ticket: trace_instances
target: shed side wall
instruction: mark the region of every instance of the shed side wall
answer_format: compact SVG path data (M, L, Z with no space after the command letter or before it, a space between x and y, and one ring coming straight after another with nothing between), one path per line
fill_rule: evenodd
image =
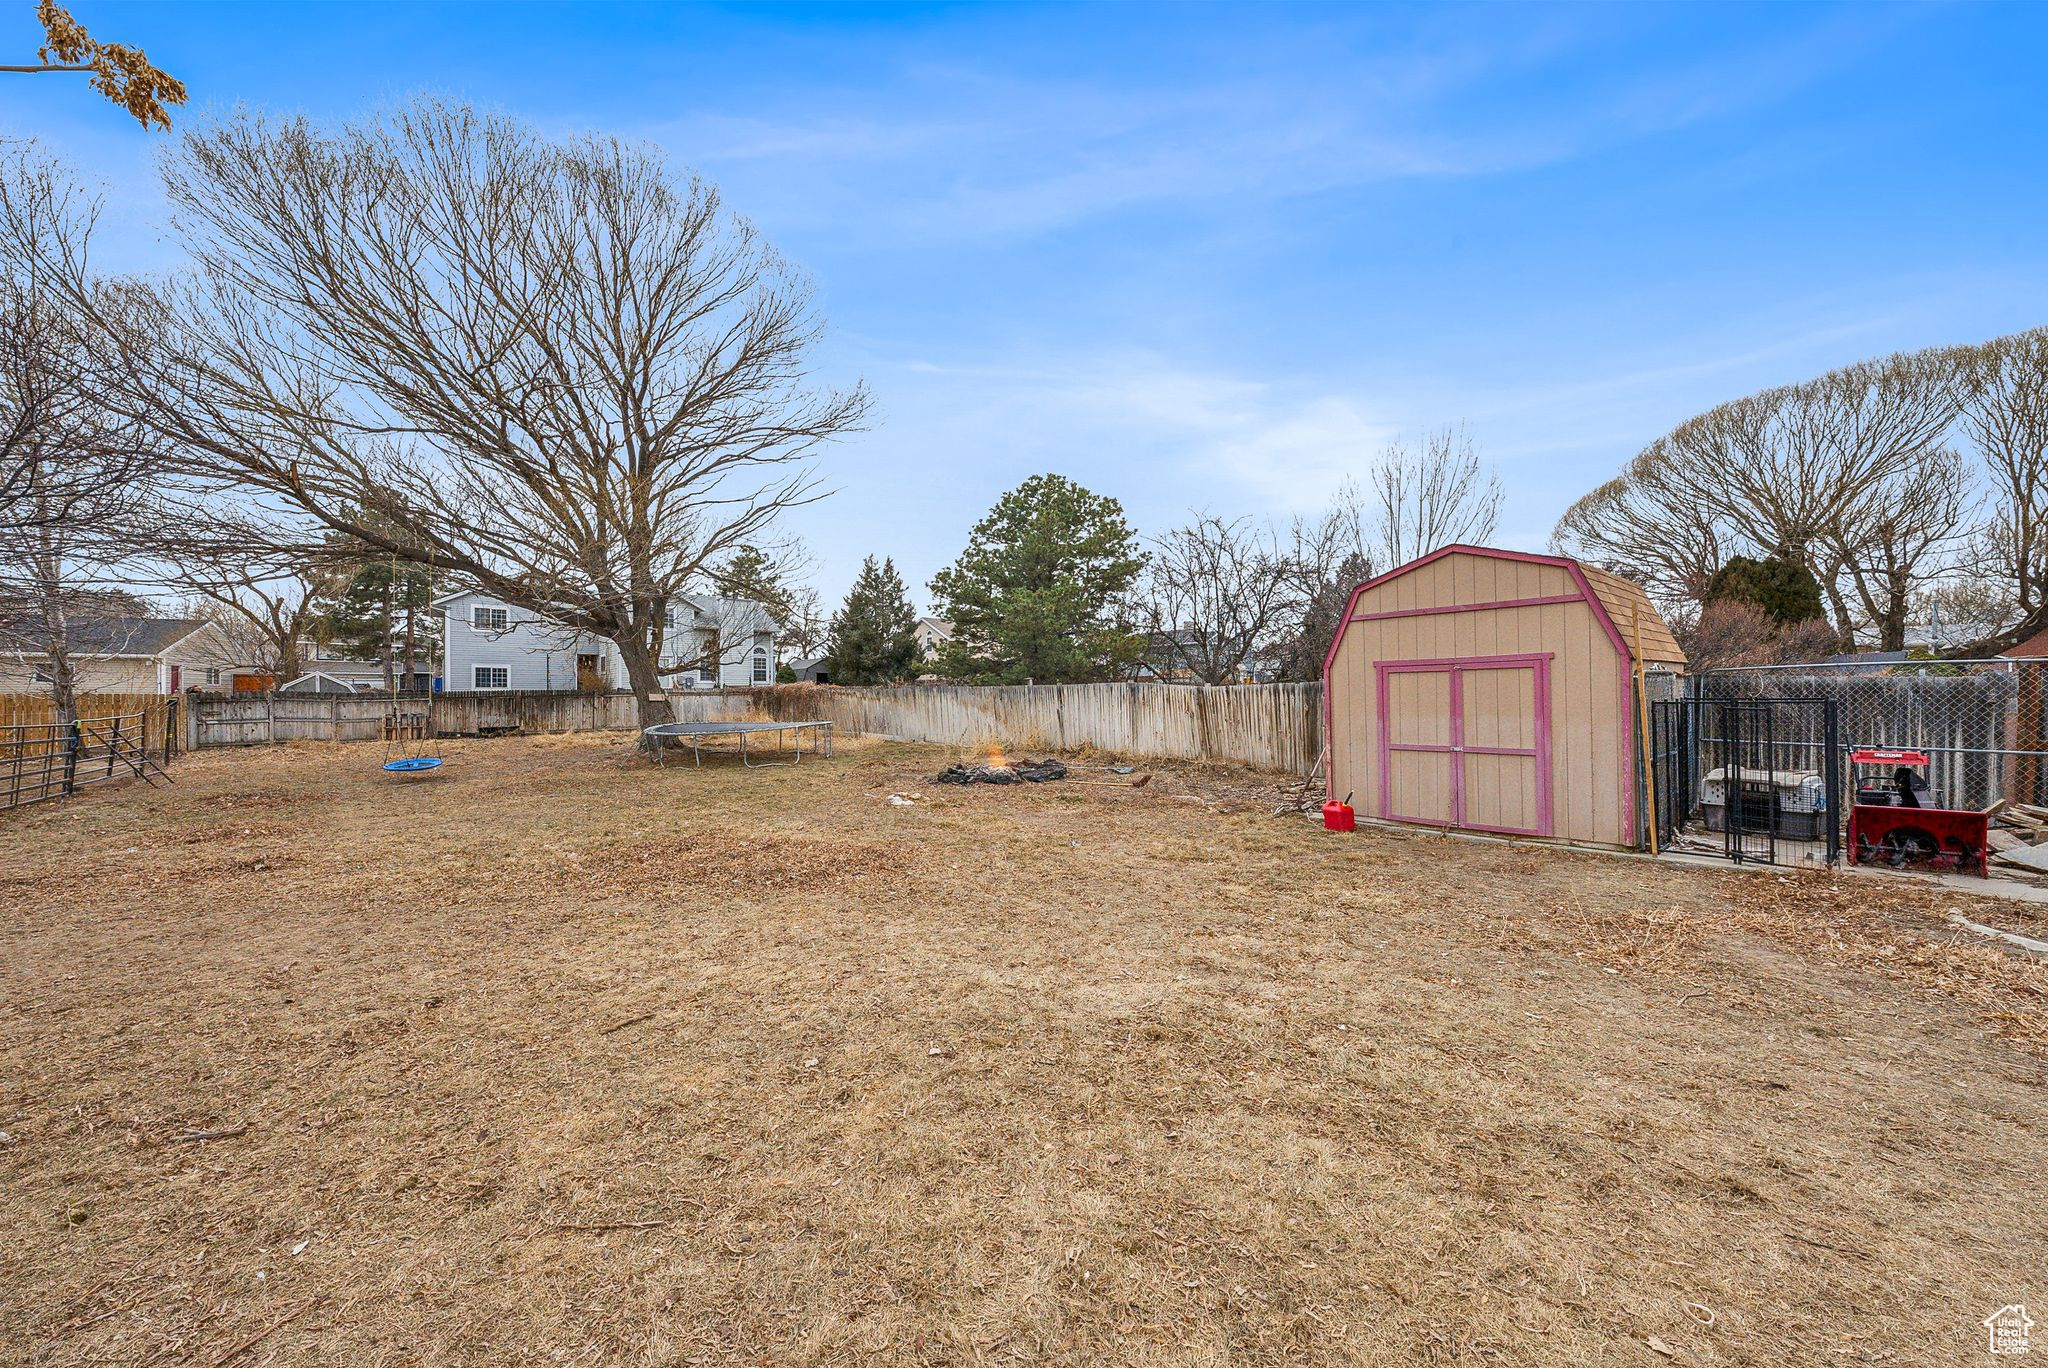
M1621 690L1621 660L1591 607L1581 600L1523 607L1429 612L1359 622L1357 616L1577 594L1578 585L1562 567L1453 554L1363 593L1333 661L1330 682L1331 789L1340 797L1349 792L1361 814L1380 817L1375 662L1539 653L1552 653L1552 775L1556 838L1611 846L1634 844L1626 818L1627 701Z

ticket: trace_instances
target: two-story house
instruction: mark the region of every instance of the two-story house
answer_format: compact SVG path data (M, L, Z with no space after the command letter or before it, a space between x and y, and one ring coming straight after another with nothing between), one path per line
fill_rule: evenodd
M631 685L613 642L569 627L474 589L439 596L434 604L443 614L443 688L449 692L619 690ZM666 609L660 667L668 689L746 687L774 683L777 624L764 604L702 594L677 595Z

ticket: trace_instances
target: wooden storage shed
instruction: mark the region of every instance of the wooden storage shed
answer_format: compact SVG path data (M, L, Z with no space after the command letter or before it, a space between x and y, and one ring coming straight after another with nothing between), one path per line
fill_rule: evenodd
M1351 798L1360 815L1387 820L1624 847L1639 844L1635 641L1647 667L1683 670L1685 656L1640 585L1562 557L1453 544L1369 581L1354 589L1326 661L1324 699L1330 793Z

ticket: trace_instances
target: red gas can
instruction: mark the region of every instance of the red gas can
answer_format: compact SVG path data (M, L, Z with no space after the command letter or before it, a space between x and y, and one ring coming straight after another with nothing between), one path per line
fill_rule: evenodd
M1347 795L1345 801L1327 800L1322 809L1325 827L1330 831L1349 832L1355 830L1355 813Z

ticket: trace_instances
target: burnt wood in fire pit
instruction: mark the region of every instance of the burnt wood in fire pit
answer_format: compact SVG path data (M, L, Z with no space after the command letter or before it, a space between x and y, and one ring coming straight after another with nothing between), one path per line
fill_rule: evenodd
M1064 763L1054 757L1041 760L1025 760L1012 765L981 764L971 765L954 764L933 777L933 783L950 784L1012 784L1022 782L1040 783L1066 778L1068 770Z

